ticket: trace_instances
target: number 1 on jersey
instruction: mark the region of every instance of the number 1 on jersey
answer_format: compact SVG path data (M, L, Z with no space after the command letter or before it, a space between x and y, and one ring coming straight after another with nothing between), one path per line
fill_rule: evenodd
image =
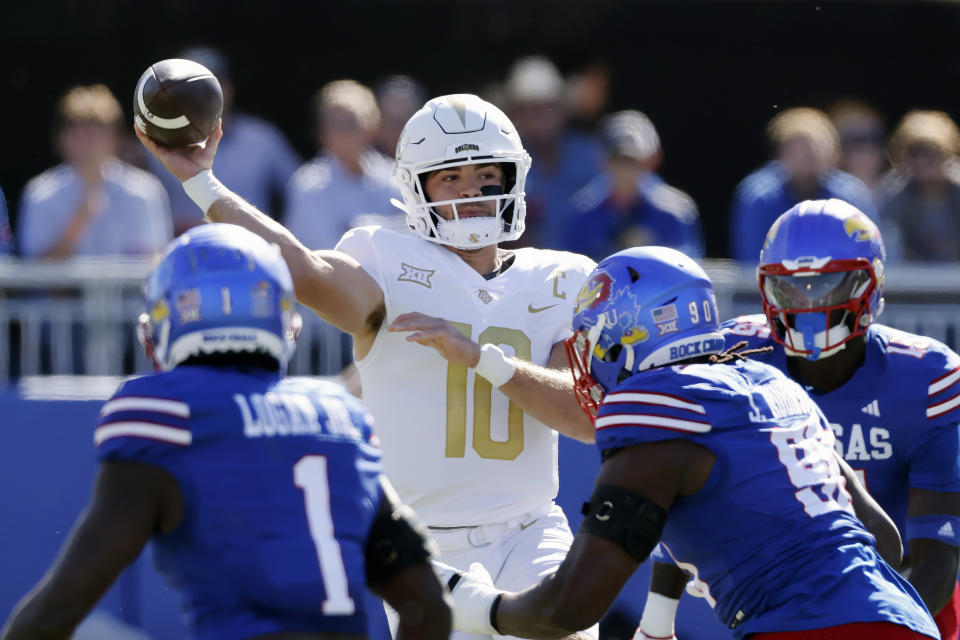
M356 610L354 601L349 595L347 578L340 546L334 535L326 457L321 455L306 455L293 466L295 485L304 492L307 517L311 536L316 548L322 580L327 597L322 604L322 614L327 615L353 615Z

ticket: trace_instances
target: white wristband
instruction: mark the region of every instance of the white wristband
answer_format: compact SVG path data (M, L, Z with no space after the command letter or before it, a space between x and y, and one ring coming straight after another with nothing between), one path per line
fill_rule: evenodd
M475 368L476 373L486 379L495 387L500 387L511 379L514 375L516 371L516 365L509 360L504 353L498 346L491 344L484 344L481 349L481 356Z
M638 631L651 638L672 638L675 634L675 619L680 599L674 599L655 592L648 592Z
M232 192L226 187L213 175L212 171L208 169L200 172L182 183L183 188L190 199L198 205L205 215L215 201L230 194Z

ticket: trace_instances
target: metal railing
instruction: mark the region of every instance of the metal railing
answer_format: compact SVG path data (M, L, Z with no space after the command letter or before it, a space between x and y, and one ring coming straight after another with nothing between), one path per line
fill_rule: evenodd
M148 361L135 336L136 319L143 310L142 285L152 265L151 261L124 259L76 259L65 261L25 261L0 257L0 383L15 377L40 375L124 375L152 370L152 364ZM310 309L300 308L303 321L296 351L288 368L292 375L334 375L350 361L351 343L347 335L318 318Z
M123 259L77 259L59 262L30 262L0 257L0 382L16 377L49 374L125 375L152 369L135 340L135 321L142 308L142 283L152 264L148 261ZM960 265L918 266L900 266L888 274L885 294L887 305L881 319L885 324L933 337L956 348L960 326ZM335 375L350 359L351 344L349 338L305 308L300 310L305 322L289 370L294 375ZM703 263L714 282L722 317L760 312L754 268L726 261L708 260Z

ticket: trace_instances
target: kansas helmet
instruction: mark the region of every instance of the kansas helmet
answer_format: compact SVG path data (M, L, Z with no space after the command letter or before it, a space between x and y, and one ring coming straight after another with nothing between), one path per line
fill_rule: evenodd
M293 352L295 327L299 319L294 310L294 296L291 275L277 248L256 235L238 226L227 224L207 224L190 229L172 242L146 280L145 289L146 312L140 317L140 337L159 370L168 370L195 355L235 352L265 354L275 359L283 369Z
M852 338L863 334L883 309L882 295L886 254L880 232L875 224L859 209L840 199L803 201L780 216L770 228L762 247L758 269L758 281L764 308L774 339L785 347L789 355L799 355L815 360L835 354Z
M648 246L628 249L614 254L599 263L578 294L573 321L574 334L565 342L575 380L575 388L581 407L590 415L594 414L603 395L637 373L676 362L723 351L724 339L720 333L715 296L710 278L696 262L684 254L671 248Z

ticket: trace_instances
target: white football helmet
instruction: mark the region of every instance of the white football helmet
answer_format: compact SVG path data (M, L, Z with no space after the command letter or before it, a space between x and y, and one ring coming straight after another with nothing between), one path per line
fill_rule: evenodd
M525 227L525 210L524 187L531 160L510 120L500 109L474 95L454 94L431 99L409 119L397 144L395 173L401 188L403 203L393 199L393 204L405 211L408 227L429 241L461 249L474 249L519 238ZM498 163L504 173L505 185L501 193L487 193L478 197L439 201L429 201L424 189L426 174L441 169L471 164L485 164ZM479 201L496 201L496 217L460 219L456 206ZM447 221L433 210L437 205L450 205L455 216Z

